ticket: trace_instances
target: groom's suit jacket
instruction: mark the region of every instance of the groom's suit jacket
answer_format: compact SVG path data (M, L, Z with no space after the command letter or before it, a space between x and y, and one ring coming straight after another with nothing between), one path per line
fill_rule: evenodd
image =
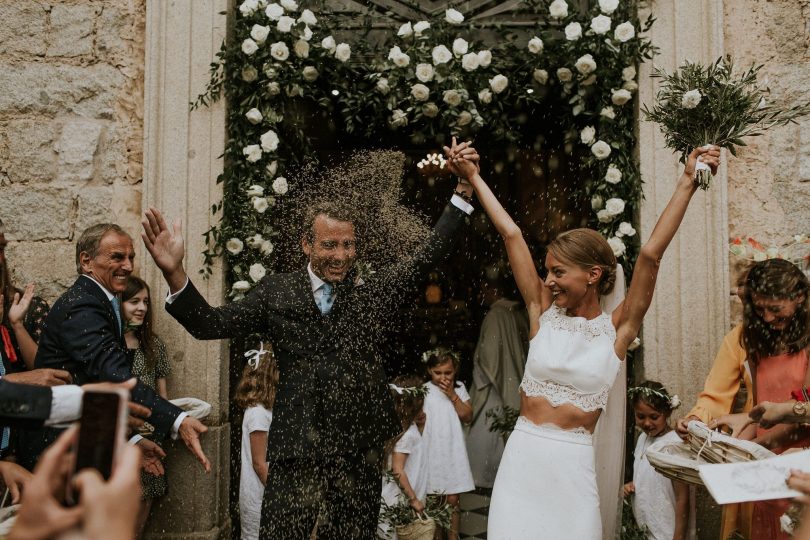
M409 259L372 275L361 284L351 275L336 287L336 297L329 315L322 315L314 300L311 282L306 271L266 276L242 300L216 308L211 307L190 283L166 308L196 339L219 339L245 336L256 333L267 335L272 344L279 371L279 381L273 412L273 422L268 434L268 457L273 460L355 452L359 449L377 447L402 430L395 413L379 348L380 328L399 308L404 290L450 251L454 234L464 221L465 213L448 204L427 242Z
M0 426L6 427L33 428L40 427L50 417L52 401L52 390L47 387L13 383L0 378Z

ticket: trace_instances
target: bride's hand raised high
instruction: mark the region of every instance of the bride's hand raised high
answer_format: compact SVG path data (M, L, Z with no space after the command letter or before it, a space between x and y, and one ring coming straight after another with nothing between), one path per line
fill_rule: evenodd
M471 178L480 172L480 167L479 163L480 157L475 149L472 147L470 142L457 143L456 137L453 137L451 147L444 146L443 148L446 155L450 172L462 179L469 182Z

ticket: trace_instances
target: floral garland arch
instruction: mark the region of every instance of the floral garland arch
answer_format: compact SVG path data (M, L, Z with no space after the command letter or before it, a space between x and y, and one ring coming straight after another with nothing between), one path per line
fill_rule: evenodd
M287 181L284 171L313 155L311 144L298 123L290 120L301 101L309 101L338 118L346 133L376 141L392 131L408 134L414 141L444 141L447 134L469 136L484 128L496 140L515 141L520 137L519 126L535 108L553 99L557 116L565 131L566 152L581 144L591 150L580 165L581 185L576 187L591 200L593 226L604 235L629 272L638 251L638 237L633 225L642 194L639 167L634 157L637 65L656 52L646 35L654 20L639 21L635 0L598 0L582 13L563 0L527 0L513 15L528 14L541 21L524 38L497 24L487 28L498 37L491 48L471 39L478 27L467 22L463 13L451 8L430 20L408 21L386 34L384 46L374 49L363 39L351 44L337 41L332 13L303 8L294 0L245 0L235 8L234 38L224 43L211 67L211 78L205 92L192 105L192 109L220 99L224 92L229 104L227 115L229 135L225 150L226 168L217 180L224 183L224 200L211 208L222 220L206 233L206 275L214 259L225 253L229 266L230 298L240 298L273 267L275 231L272 208L296 186Z

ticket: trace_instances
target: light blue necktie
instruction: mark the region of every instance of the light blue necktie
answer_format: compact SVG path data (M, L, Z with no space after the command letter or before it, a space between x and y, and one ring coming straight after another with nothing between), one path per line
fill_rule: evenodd
M121 310L120 302L118 298L114 296L111 301L116 318L118 324L119 334L120 335L122 331L122 327Z
M329 313L332 307L334 297L332 284L325 283L320 287L321 295L319 299L318 306L322 314L325 315Z
M6 427L2 429L2 434L0 437L0 451L4 450L9 446L9 442L10 428ZM5 376L6 372L3 360L2 355L0 355L0 376Z

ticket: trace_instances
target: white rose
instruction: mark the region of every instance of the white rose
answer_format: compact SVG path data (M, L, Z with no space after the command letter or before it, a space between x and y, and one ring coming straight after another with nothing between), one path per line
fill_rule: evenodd
M411 95L418 101L427 101L430 92L428 87L423 84L419 83L412 86L411 91Z
M614 105L620 106L625 104L632 99L632 94L628 90L624 89L613 89L611 95L611 100Z
M267 91L270 96L275 96L279 94L281 90L280 86L278 82L272 82L267 84Z
M307 25L311 25L313 26L317 25L317 19L312 11L308 9L304 9L301 14L300 18L297 21L302 22Z
M613 165L609 165L608 169L605 176L605 181L611 184L618 184L622 179L622 171Z
M620 215L624 211L625 207L625 203L622 199L618 198L611 198L606 201L605 205L605 209L613 215L615 216Z
M432 56L433 64L436 65L443 64L449 62L452 58L452 54L448 48L444 45L440 45L432 48Z
M434 76L434 70L432 65L427 63L421 63L416 65L415 72L416 77L419 81L423 82L428 82L432 80Z
M635 79L636 75L636 68L633 66L627 66L622 71L622 79L625 81L631 81Z
M298 5L296 1L294 0L280 0L280 3L282 7L288 11L295 11L298 9Z
M572 77L572 73L570 69L564 67L557 69L556 74L559 81L563 82L567 82L571 81Z
M413 28L410 22L401 25L397 33L398 36L403 37L407 37L412 35L413 33Z
M244 115L250 123L255 125L260 123L263 119L261 112L256 108L252 108Z
M623 84L622 88L630 92L634 92L638 89L638 85L635 81L629 80L631 81L627 81Z
M568 7L567 3L563 0L554 0L549 6L549 13L552 18L558 19L566 17L568 14Z
M393 63L398 67L404 68L408 66L410 62L410 57L406 54L402 53L393 59Z
M479 67L480 63L478 55L475 53L471 52L466 54L462 58L462 68L468 71L474 71Z
M573 116L577 116L583 112L584 111L584 107L581 103L576 105L572 108L572 114Z
M502 92L508 87L508 78L503 75L499 74L489 80L490 88L497 94Z
M596 133L596 129L592 126L587 126L581 130L580 135L580 139L583 144L589 145L593 143L595 138Z
M469 45L467 41L459 37L454 40L452 46L453 53L457 56L462 56L468 52Z
M395 109L392 113L392 115L389 121L392 127L396 127L407 126L408 122L407 114L400 109Z
M245 0L239 7L240 13L246 17L252 15L258 8L258 0Z
M264 240L263 236L258 233L246 239L248 246L254 249L258 248Z
M334 52L336 45L335 39L331 35L326 37L322 40L321 45L324 49L331 51L329 52Z
M278 177L273 181L272 186L273 191L278 195L285 195L288 191L289 187L288 182L285 177Z
M462 23L464 20L463 14L458 11L451 8L446 10L445 15L445 21L451 24L457 25Z
M575 64L576 69L578 70L580 74L585 75L589 74L596 70L597 65L593 58L591 54L585 54L578 59Z
M462 111L457 117L456 126L463 126L467 125L471 122L473 117L470 112L466 111Z
M253 207L258 213L263 214L268 208L269 204L266 198L262 197L257 197L253 199Z
M548 72L543 69L535 69L533 72L533 77L535 81L542 85L546 84L548 80Z
M608 223L612 221L614 216L612 216L606 209L602 209L597 212L597 218L599 222L604 223Z
M344 62L348 61L351 55L351 50L350 46L346 43L341 43L336 46L335 52L335 58L341 62L346 63Z
M269 26L253 25L250 33L251 37L257 44L261 44L265 42L269 34L270 30Z
M263 255L268 256L272 253L274 249L274 245L269 240L265 240L261 245L259 248L260 251Z
M243 41L242 44L241 49L243 53L249 56L254 54L259 48L256 42L252 39L248 38Z
M429 118L433 118L437 116L439 112L438 106L433 102L428 102L422 106L422 114Z
M591 147L591 150L593 154L597 159L602 160L606 158L610 155L611 151L611 147L605 142L601 140L597 140Z
M689 109L695 109L700 102L702 98L701 94L697 89L693 89L684 93L682 97L681 103L684 108Z
M608 239L608 243L612 249L615 256L619 257L623 256L626 251L626 247L624 243L621 239L614 236Z
M282 6L277 3L270 3L266 8L265 13L268 18L273 21L278 21L284 14L284 10Z
M452 89L443 92L443 101L447 104L453 106L458 106L461 102L461 96L456 90Z
M544 47L543 41L538 37L535 36L528 41L528 49L530 53L534 54L538 54L542 52Z
M267 165L265 170L267 174L271 177L272 177L276 174L278 165L278 162L274 160L275 161L273 161Z
M266 270L262 264L258 263L254 263L256 264L251 265L249 269L249 275L254 282L260 281L266 274Z
M313 33L309 26L305 26L302 34L301 37L304 41L310 41L313 35Z
M319 74L318 70L312 66L305 66L302 72L303 79L307 82L313 82L318 79Z
M582 37L582 28L579 22L571 22L565 27L564 31L566 39L570 41L576 41Z
M310 50L310 46L308 42L304 40L297 40L294 45L293 49L297 57L302 58L308 58Z
M605 34L610 30L612 22L611 18L604 15L598 15L592 19L590 26L594 33L598 35Z
M278 147L279 139L276 133L272 130L269 130L263 134L260 139L261 141L261 146L264 151L271 152L275 151Z
M387 95L390 90L389 83L387 78L379 78L375 86L376 91L383 95Z
M416 22L413 26L413 31L418 35L419 35L426 30L430 28L430 23L427 21L423 21Z
M285 42L277 42L272 44L270 50L271 56L275 59L279 61L284 61L288 59L289 55L289 50Z
M628 41L635 36L635 30L633 25L629 22L624 22L616 27L614 31L614 37L619 41L623 43Z
M241 75L242 79L246 82L252 82L258 79L258 72L256 68L251 65L248 65L242 68Z
M620 234L623 236L631 237L635 235L636 231L629 222L621 222L618 229L617 236Z
M492 60L492 54L490 50L482 50L477 53L480 67L488 67Z
M491 103L493 95L489 89L483 89L478 92L478 96L479 102L483 104L487 104Z
M257 161L261 159L262 155L262 151L260 145L249 145L243 148L243 153L246 157L247 161L252 163Z
M263 196L264 192L263 186L257 185L251 185L246 191L246 196L252 197Z
M604 107L600 112L600 116L607 118L612 120L615 119L615 112L613 108L609 106L608 107Z
M233 292L245 292L250 290L251 286L249 282L244 280L240 280L233 283L232 288Z
M233 255L238 255L243 250L244 246L243 242L237 238L231 238L227 240L225 247L227 251Z
M599 0L598 2L600 9L603 13L610 14L617 9L619 4L619 0Z
M604 202L603 198L599 195L594 195L591 199L591 204L592 210L597 211L603 207L604 203Z
M283 16L278 19L277 26L278 31L285 33L290 32L296 21L291 17L287 16Z
M588 86L593 85L597 81L597 77L596 74L592 74L586 78L579 83L583 86Z

